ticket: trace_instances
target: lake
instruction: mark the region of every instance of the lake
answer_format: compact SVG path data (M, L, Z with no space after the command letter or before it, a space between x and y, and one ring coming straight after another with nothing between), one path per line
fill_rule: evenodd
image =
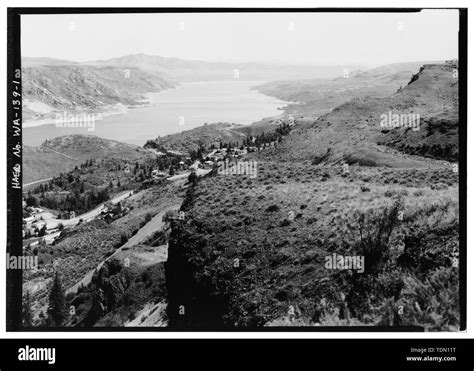
M264 95L250 88L265 82L261 81L219 81L211 82L184 83L173 89L166 90L161 93L149 93L150 106L129 109L126 113L104 116L101 120L95 121L95 130L91 131L84 127L71 128L67 127L62 128L52 124L23 128L23 145L39 146L44 140L66 135L75 134L94 135L105 138L142 146L147 140L166 135L192 129L205 123L226 122L247 125L264 118L276 116L281 114L280 107L284 107L288 103L278 99Z

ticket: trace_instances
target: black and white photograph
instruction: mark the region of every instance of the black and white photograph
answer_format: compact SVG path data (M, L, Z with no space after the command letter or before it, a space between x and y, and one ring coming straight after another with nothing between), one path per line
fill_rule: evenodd
M460 90L463 67L459 9L279 10L172 10L95 11L87 10L28 11L19 15L17 44L21 65L12 75L14 121L9 122L9 190L10 194L9 245L7 252L7 318L16 330L53 331L141 330L146 331L375 331L459 332L465 330L465 278L461 271L465 257L465 192L462 178L467 120L460 101L467 99Z

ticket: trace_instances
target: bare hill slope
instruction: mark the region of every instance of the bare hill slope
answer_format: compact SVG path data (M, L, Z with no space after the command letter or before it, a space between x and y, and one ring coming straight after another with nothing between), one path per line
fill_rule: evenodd
M281 160L309 160L319 162L337 162L342 161L372 166L380 165L400 167L416 167L426 165L422 158L418 159L407 156L413 154L449 160L455 160L457 152L458 108L458 81L453 76L452 67L448 65L425 65L409 82L405 87L388 97L382 98L357 98L341 105L309 125L296 126L295 130L273 151L267 154ZM410 115L411 124L398 127L392 122L392 127L382 127L383 118L396 115ZM386 146L395 147L395 152ZM419 126L415 125L419 117ZM426 149L422 150L424 144Z

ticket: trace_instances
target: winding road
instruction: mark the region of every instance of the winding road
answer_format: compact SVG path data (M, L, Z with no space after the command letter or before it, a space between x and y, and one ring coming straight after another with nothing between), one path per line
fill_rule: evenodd
M52 213L46 212L36 214L37 219L42 218L46 225L48 229L56 228L61 224L65 227L73 227L77 225L80 220L87 222L92 220L99 216L101 212L105 210L105 204L102 204L90 211L80 215L74 218L68 219L57 219ZM112 199L108 201L113 204L117 204L127 198L131 195L133 195L133 191L127 191L118 195ZM46 244L50 244L59 236L61 232L53 232L55 233L48 234L43 237L46 243ZM42 238L38 238L37 240L30 243L30 247L37 245Z
M157 214L134 235L123 245L119 248L111 255L103 261L97 265L97 267L88 272L81 280L66 290L66 294L72 293L76 293L78 288L82 285L86 286L91 280L94 273L95 269L100 269L105 262L113 258L120 252L125 248L134 246L139 244L143 242L146 238L150 236L157 231L162 230L165 225L163 221L163 217L168 211L180 209L181 203L169 207Z
M163 221L163 217L168 211L177 210L181 207L181 203L168 207L157 214L147 223L141 228L123 245L103 261L97 265L97 267L88 272L81 280L66 290L66 294L71 293L76 293L78 288L82 285L86 286L91 280L94 273L95 269L100 269L104 263L106 261L114 257L125 248L134 246L140 244L148 237L157 231L162 230L165 225ZM87 213L73 219L81 218L85 221L89 220L89 218L93 218L101 212L104 205L101 206ZM176 175L166 179L170 181L175 181L187 178L191 172L187 172L182 174ZM116 203L124 199L130 195L130 191L123 194L123 195L115 197L111 202ZM197 176L203 176L209 173L212 169L197 169Z

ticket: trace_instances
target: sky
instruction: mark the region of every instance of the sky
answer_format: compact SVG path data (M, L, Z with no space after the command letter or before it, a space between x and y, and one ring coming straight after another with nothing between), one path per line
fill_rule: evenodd
M373 67L389 63L423 61L436 61L458 58L458 10L435 9L414 13L249 13L111 14L22 15L21 40L22 55L30 57L48 57L82 62L139 53L196 60L227 62L251 62L308 65L360 65Z

